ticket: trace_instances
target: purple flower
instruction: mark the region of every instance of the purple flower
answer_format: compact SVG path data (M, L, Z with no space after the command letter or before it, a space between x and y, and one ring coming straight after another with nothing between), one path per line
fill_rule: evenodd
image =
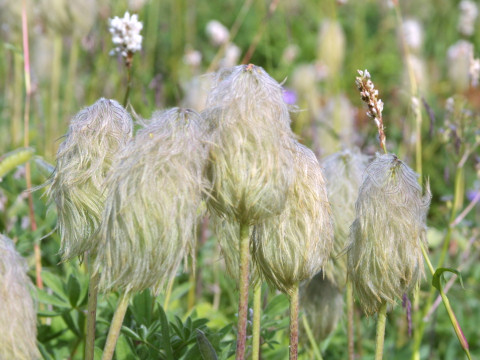
M283 99L285 103L289 105L293 105L296 103L297 99L297 95L295 91L290 89L284 89L283 92Z

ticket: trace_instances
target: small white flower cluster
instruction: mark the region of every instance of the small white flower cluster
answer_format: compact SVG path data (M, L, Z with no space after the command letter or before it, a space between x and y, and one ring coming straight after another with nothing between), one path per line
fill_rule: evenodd
M473 1L469 0L462 0L459 4L460 16L459 18L458 29L461 34L465 36L470 36L474 34L475 28L475 22L478 15L478 8L477 4Z
M136 14L132 15L127 11L123 18L115 17L113 19L109 19L109 30L112 35L112 41L116 46L110 53L111 55L120 54L126 58L129 53L133 53L141 50L142 44L142 36L139 34L143 27L143 23L138 20L138 16Z
M229 43L225 49L224 57L220 60L220 66L221 68L225 68L232 67L237 65L241 54L241 52L240 48L236 45L232 43Z
M473 57L473 52L470 59L469 76L470 74L471 86L476 88L479 84L480 78L480 59L476 58Z
M183 57L183 61L185 64L195 68L199 66L201 64L202 58L202 54L200 51L192 49L187 49Z
M227 28L217 20L212 20L207 23L206 29L206 33L213 45L218 46L225 44L229 39L230 34Z
M363 71L357 70L360 76L356 78L356 84L361 96L362 100L368 105L369 109L367 113L368 116L374 119L378 126L379 118L380 120L382 116L383 106L384 106L382 100L377 98L378 96L378 91L371 80L368 70Z

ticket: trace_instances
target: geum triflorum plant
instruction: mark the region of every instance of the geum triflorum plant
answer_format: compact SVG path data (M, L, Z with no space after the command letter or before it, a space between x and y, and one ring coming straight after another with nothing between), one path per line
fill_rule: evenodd
M291 140L289 109L283 99L283 90L280 84L270 77L262 68L249 64L223 70L216 75L216 84L209 95L206 110L203 115L209 125L211 133L209 159L207 170L207 175L211 185L211 194L207 203L209 210L216 216L238 224L238 236L222 240L222 247L228 264L238 264L239 271L229 271L234 274L238 273L240 293L237 347L236 359L243 359L245 355L249 275L249 252L250 226L256 224L281 213L285 206L288 190L293 180Z
M298 298L299 282L310 279L323 268L329 260L333 244L333 226L331 216L323 174L317 159L312 151L299 143L292 141L294 160L292 166L295 172L294 182L290 187L284 211L278 216L270 218L255 226L252 248L252 255L257 267L261 270L261 274L271 286L289 295L291 300L290 309L290 359L297 359L298 331Z
M107 182L108 190L102 222L99 232L99 250L95 265L96 271L100 273L100 289L104 291L119 290L122 294L110 330L102 359L108 359L112 357L125 312L132 293L150 288L156 293L162 290L165 284L173 278L181 262L193 246L198 218L201 214L199 208L204 188L203 172L207 154L204 128L200 116L192 110L175 108L170 110L154 114L152 121L139 130L134 138L118 156Z

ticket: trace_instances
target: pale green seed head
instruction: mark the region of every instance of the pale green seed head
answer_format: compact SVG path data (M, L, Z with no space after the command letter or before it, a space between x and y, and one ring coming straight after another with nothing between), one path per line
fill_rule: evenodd
M255 226L254 239L252 246L252 255L263 276L270 285L285 293L289 294L300 281L310 279L324 267L329 259L333 244L333 227L324 178L319 164L313 152L298 142L294 142L295 150L293 154L294 161L291 165L295 173L294 181L289 191L285 208L279 216L272 217Z
M25 260L18 254L12 241L7 237L0 234L0 348L0 359L31 360L36 359L40 359L36 341L36 312L30 291L34 287L26 273L27 269Z
M93 105L82 110L72 119L67 133L57 152L57 162L48 193L50 200L55 202L58 215L58 228L61 238L61 252L63 260L68 260L76 256L81 256L86 251L94 252L97 240L93 235L98 228L105 200L105 179L110 169L114 157L126 144L132 135L133 124L130 115L118 102L102 98Z
M165 283L174 277L181 261L193 247L195 241L197 220L201 214L200 207L204 182L202 174L207 158L202 120L198 114L191 110L175 108L164 112L154 114L154 120L137 132L136 136L119 155L107 182L108 194L99 235L100 243L95 269L101 272L100 286L101 290L141 291L147 288L153 288L154 292L160 291Z
M322 163L327 181L327 190L332 212L334 223L334 248L332 254L332 260L324 271L336 284L339 288L343 288L346 284L347 270L347 259L346 255L342 253L346 246L349 237L350 227L355 218L355 203L362 180L363 174L367 166L368 161L368 157L360 153L359 149L349 150L348 149L335 153L325 158Z
M417 286L423 273L423 262L421 246L426 244L426 217L431 197L428 184L423 197L421 187L417 181L418 175L393 154L377 155L376 159L367 167L356 205L356 218L351 227L350 243L348 247L348 275L353 283L355 293L362 307L367 314L377 312L383 302L393 303L405 293Z
M340 289L332 282L327 278L323 272L319 272L310 280L304 283L300 287L300 311L303 310L316 341L323 341L328 335L334 331L339 321L343 314L343 295ZM307 336L302 325L300 338L305 344L307 341Z
M291 167L292 155L289 145L291 136L289 110L283 99L281 86L261 68L253 65L243 65L222 71L217 76L217 83L210 94L207 104L207 110L204 114L205 119L210 123L212 134L211 138L210 159L207 171L207 175L212 184L211 197L208 204L210 209L219 216L247 224L254 224L281 212L285 205L287 190L292 182L293 174Z

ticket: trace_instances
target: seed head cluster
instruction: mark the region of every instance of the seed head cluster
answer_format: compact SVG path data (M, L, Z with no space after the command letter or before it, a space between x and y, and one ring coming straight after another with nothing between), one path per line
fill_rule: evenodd
M348 247L348 275L352 281L356 295L362 307L367 314L377 312L383 302L393 303L405 293L417 286L423 272L423 261L421 248L426 242L426 216L431 198L428 185L424 196L417 180L418 175L393 154L376 155L375 160L367 167L355 207L356 211L356 218L351 227L350 243Z
M175 275L181 261L193 246L198 218L201 216L200 204L204 187L203 172L207 156L201 117L192 110L174 108L170 110L154 114L152 121L137 132L136 136L119 155L107 182L109 190L99 233L100 243L95 269L101 271L100 288L104 290L140 291L152 287L155 293L162 289L163 285Z
M57 162L48 193L50 200L55 203L58 215L58 227L61 238L61 251L63 260L68 260L76 256L80 256L86 251L95 251L96 245L95 233L101 220L105 197L105 179L111 167L115 154L123 148L131 137L133 125L131 117L123 107L116 101L102 98L93 105L82 110L72 119L67 133L57 152Z
M36 341L36 312L30 291L34 288L27 274L27 266L25 260L18 254L12 241L4 235L0 234L0 342L0 359L8 359L29 360L40 359L40 355L37 348Z

